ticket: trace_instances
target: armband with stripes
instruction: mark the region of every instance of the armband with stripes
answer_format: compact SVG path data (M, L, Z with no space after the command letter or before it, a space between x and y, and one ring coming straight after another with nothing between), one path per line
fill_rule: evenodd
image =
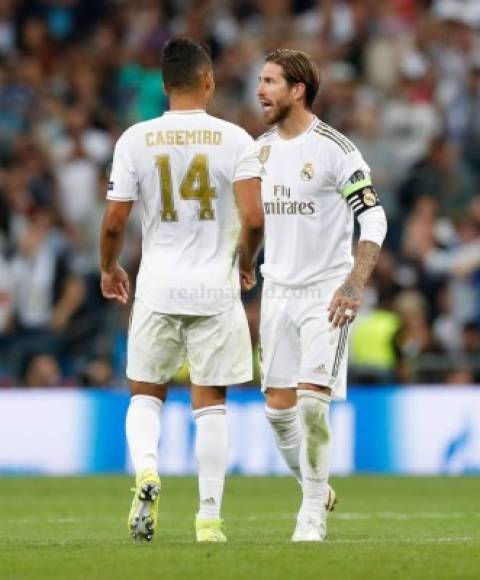
M362 171L357 171L351 177L348 184L341 192L342 195L350 206L356 217L367 210L380 205L377 193L372 185L370 177L365 175Z

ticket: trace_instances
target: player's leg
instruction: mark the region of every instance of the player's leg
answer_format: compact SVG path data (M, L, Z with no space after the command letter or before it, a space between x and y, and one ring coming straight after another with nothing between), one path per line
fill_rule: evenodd
M227 461L228 434L225 401L225 385L244 383L252 379L252 360L250 336L243 306L238 300L229 311L218 315L193 319L186 329L186 340L192 385L192 403L197 427L196 444L196 455L199 473L199 508L196 519L196 532L198 541L218 542L227 540L222 531L221 509Z
M157 453L161 431L161 413L167 393L167 386L130 381L132 395L126 418L126 433L128 445L135 472L135 482L134 495L128 519L128 525L130 533L133 539L150 541L155 531L158 511L158 502L160 490L160 480L158 472L158 462Z
M126 419L126 433L128 445L135 473L139 474L146 470L157 471L158 467L158 459L157 455L161 432L161 417L163 406L167 396L167 384L154 384L130 380L131 397Z
M295 388L267 388L265 392L266 402L265 411L267 419L271 425L277 446L281 455L300 485L302 484L300 465L300 450L302 434L297 402L297 393Z
M262 390L265 394L266 402L265 412L267 419L271 425L277 446L285 462L301 486L301 477L299 459L301 436L300 422L298 413L296 389L297 383L299 359L299 338L298 333L289 315L287 300L278 287L270 283L265 283L262 298L260 332L261 339L260 360L262 376Z
M161 418L163 405L167 395L167 382L183 362L185 353L180 334L180 325L175 318L152 312L141 303L137 301L133 308L128 340L127 365L127 375L130 379L131 397L126 419L126 434L136 478L133 500L128 520L129 531L135 540L152 540L157 520L160 481L158 471L158 449L161 433Z
M303 485L302 490L302 501L297 520L297 526L293 536L293 541L322 541L326 535L326 509L330 460L331 434L329 418L330 388L309 384L300 384L297 392L298 404L302 435L302 443L300 449L299 459Z
M221 511L227 463L228 435L225 398L226 387L201 386L192 384L191 390L192 404L196 427L195 453L198 469L199 506L196 518L197 541L225 541L225 537L222 531Z
M300 463L303 485L303 498L297 521L297 529L293 537L295 541L322 540L326 535L326 505L336 500L328 483L332 437L329 419L329 408L331 397L340 398L344 397L346 374L346 354L348 334L348 327L334 328L328 322L326 307L324 301L320 300L311 305L305 300L304 313L300 317L300 335L302 351L297 395L302 434L302 443L300 451Z

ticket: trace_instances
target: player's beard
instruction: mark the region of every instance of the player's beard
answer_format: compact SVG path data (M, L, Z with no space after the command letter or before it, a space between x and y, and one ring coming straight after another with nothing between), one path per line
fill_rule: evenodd
M293 106L289 103L278 103L272 111L270 118L266 119L266 122L270 125L274 125L279 123L286 119L289 115Z

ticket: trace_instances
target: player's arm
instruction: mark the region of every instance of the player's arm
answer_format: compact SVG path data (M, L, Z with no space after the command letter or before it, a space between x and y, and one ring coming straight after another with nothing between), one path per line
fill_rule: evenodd
M133 201L122 202L118 201L108 201L102 224L100 244L101 289L104 297L110 299L115 299L119 301L123 304L127 303L129 295L129 280L128 275L125 271L118 263L119 256L123 247L128 220L133 205Z
M101 229L100 248L101 288L104 298L119 300L123 305L127 303L129 295L129 276L117 262L123 246L129 216L134 202L138 197L138 177L130 153L132 147L129 143L130 134L128 129L120 138L116 144L107 196L107 205L104 215Z
M387 222L385 214L370 180L369 175L362 171L357 171L351 177L348 183L341 191L343 197L352 209L360 227L360 236L353 268L346 280L335 293L329 306L329 321L333 323L333 327L340 327L352 321L355 317L361 302L365 286L378 260L381 248L387 229Z
M255 266L259 251L263 243L264 229L264 219L263 208L261 200L261 185L260 178L254 178L239 180L234 183L234 189L241 218L242 229L239 249L240 269L240 274L242 290L247 291L256 286Z
M257 257L263 242L263 234L264 220L263 207L261 199L261 167L258 157L258 147L250 136L243 129L238 136L240 146L236 161L233 180L233 187L240 214L242 226L239 251L240 267L240 278L242 290L247 291L256 286L255 266Z

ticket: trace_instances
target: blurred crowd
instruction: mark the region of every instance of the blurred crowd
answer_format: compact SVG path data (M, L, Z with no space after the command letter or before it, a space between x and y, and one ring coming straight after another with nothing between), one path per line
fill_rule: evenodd
M218 88L209 112L240 124L255 136L265 131L256 99L256 82L265 53L275 47L294 47L312 53L322 72L322 88L314 112L354 141L372 168L373 179L389 218L389 235L351 336L351 382L374 384L397 382L469 384L480 381L480 1L471 0L0 0L0 385L51 386L60 385L123 386L128 310L102 300L99 290L98 253L99 233L114 142L129 124L160 115L167 107L160 68L162 44L173 35L188 35L204 41L211 47ZM140 224L135 214L121 261L134 278L140 259ZM254 345L258 343L259 290L245 297ZM187 381L188 371L183 368L177 380Z

